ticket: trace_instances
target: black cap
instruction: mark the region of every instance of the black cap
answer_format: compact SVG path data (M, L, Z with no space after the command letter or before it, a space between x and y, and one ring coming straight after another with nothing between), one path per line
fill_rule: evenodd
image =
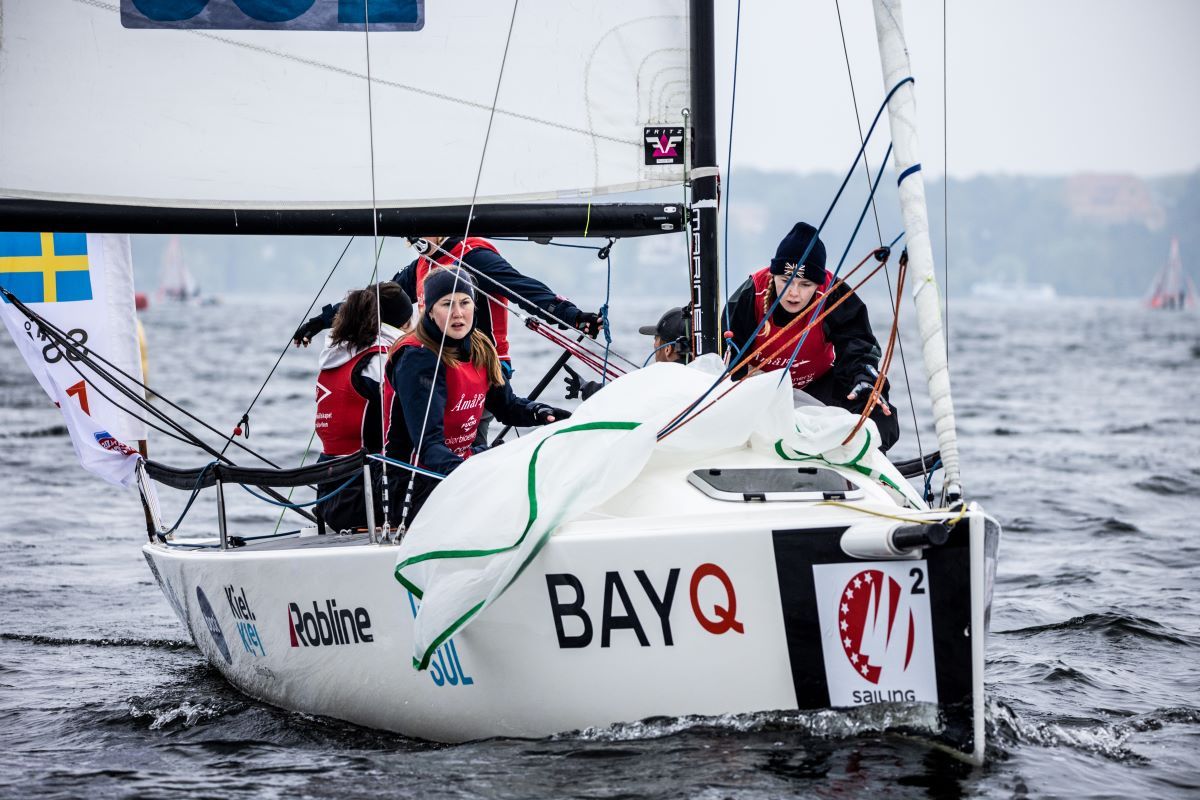
M800 271L802 277L819 284L825 280L826 251L813 226L803 222L797 222L780 243L775 256L770 263L769 270L771 274L782 275L786 273L790 265L797 265L808 249L808 254ZM811 241L812 247L808 248Z
M432 270L426 278L423 286L425 307L427 313L439 299L453 292L468 294L474 299L476 288L470 276L464 271L452 268Z
M379 296L380 304L379 308L381 321L398 328L402 328L409 323L413 314L413 306L406 293L396 283L389 282L380 284Z
M643 326L638 329L640 334L656 336L664 342L680 342L685 350L690 345L689 338L687 334L684 309L677 306L664 313L656 325L652 326Z

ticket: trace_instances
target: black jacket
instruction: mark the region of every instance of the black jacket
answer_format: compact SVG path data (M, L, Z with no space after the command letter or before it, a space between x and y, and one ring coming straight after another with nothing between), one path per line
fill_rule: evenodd
M822 327L826 338L833 346L836 359L828 375L836 391L844 388L842 395L848 394L868 366L877 370L881 355L880 346L872 331L866 306L844 283L826 295L825 309L845 296L850 295L823 320ZM752 336L757 325L755 303L756 297L752 281L748 278L731 297L724 316L728 328L733 334L732 343L743 353L753 349ZM772 315L772 325L777 326L785 325L799 315L787 313L780 304ZM735 380L744 377L746 371L745 367L734 372Z
M422 467L447 475L464 460L444 444L444 417L447 395L444 364L439 364L437 354L424 347L404 347L388 362L387 377L395 391L386 451L386 456L406 462L412 457L415 443L424 432L417 458ZM503 424L523 427L540 424L537 415L543 404L516 396L507 380L501 385L491 387L486 394L484 408ZM469 359L469 339L460 343L460 356L464 361ZM471 451L479 452L487 448L477 444Z

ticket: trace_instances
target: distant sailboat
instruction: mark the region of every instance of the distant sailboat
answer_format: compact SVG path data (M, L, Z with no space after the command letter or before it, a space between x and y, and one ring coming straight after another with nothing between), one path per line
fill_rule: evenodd
M1170 253L1167 263L1154 278L1146 303L1149 308L1165 310L1191 310L1196 308L1197 302L1196 288L1190 277L1184 273L1179 248L1178 237L1172 237Z
M201 292L197 282L188 269L184 261L179 236L171 236L163 256L156 298L159 302L170 301L185 303L199 301Z

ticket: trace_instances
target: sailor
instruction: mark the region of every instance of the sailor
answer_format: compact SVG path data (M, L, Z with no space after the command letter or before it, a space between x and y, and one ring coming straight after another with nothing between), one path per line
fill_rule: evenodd
M524 427L548 424L571 416L566 411L514 395L493 342L477 325L476 285L466 270L445 268L432 271L425 279L422 290L425 306L413 333L393 345L386 373L395 393L386 448L388 457L412 462L435 473L449 474L469 457L486 449L487 444L476 440L482 414L488 411L504 424ZM397 519L410 473L390 476L391 519ZM413 514L436 485L436 480L417 474L413 480Z
M382 377L387 354L392 345L408 331L412 321L413 307L407 294L394 282L383 283L348 293L334 317L332 329L320 357L320 370L316 384L316 412L315 429L323 447L319 460L326 460L355 453L363 449L373 453L382 453L387 416L381 411L390 402L391 390ZM367 519L361 483L356 481L317 506L326 522L336 530L364 527ZM338 488L339 483L318 485L318 497L323 497Z
M820 323L809 330L790 367L792 386L821 402L860 414L870 397L877 378L881 350L872 330L865 304L844 283L830 290L834 278L825 268L826 251L813 226L798 221L780 243L770 264L751 275L731 297L724 314L732 335L729 340L739 360L732 376L739 380L750 371L774 371L786 367L803 333L820 307L825 311L844 298ZM870 415L881 435L880 450L887 451L900 435L894 408L887 400L889 385L885 378L881 388L882 396ZM752 340L753 332L782 292L782 298L771 317Z
M639 328L639 333L653 337L654 348L652 353L655 363L690 363L692 346L689 332L690 320L684 308L674 307L666 311L655 325L643 326ZM568 365L564 365L566 390L566 399L573 399L577 397L587 400L604 385L599 381L583 381L580 375Z

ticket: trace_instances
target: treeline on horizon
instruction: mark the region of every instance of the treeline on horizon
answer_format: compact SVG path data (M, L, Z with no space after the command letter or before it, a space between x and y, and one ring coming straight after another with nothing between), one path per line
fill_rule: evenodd
M1113 175L1080 175L1063 177L985 176L963 179L927 178L926 189L935 255L940 276L948 250L951 282L957 291L981 282L1050 284L1063 296L1142 297L1155 273L1166 263L1171 236L1179 237L1185 272L1197 278L1200 268L1200 171L1188 174L1146 179ZM184 261L203 291L212 294L280 293L293 295L315 292L346 245L345 238L180 236ZM795 174L744 169L726 177L724 191L729 207L728 273L733 284L769 260L779 240L797 220L820 221L842 178L832 174ZM613 278L618 294L686 298L687 262L682 235L620 241L613 250ZM593 296L603 291L604 265L586 251L501 241L501 249L519 269L544 280L559 292ZM894 178L885 174L874 208L868 210L856 239L846 255L847 270L881 240L889 241L902 231ZM859 174L851 182L823 232L831 269L843 254L867 198L866 176ZM157 285L169 236L134 236L135 277L140 290L152 293ZM367 282L370 272L369 238L357 241L329 287L334 295ZM388 239L381 254L381 272L386 278L414 257L403 240ZM668 201L678 198L677 190L658 195Z

